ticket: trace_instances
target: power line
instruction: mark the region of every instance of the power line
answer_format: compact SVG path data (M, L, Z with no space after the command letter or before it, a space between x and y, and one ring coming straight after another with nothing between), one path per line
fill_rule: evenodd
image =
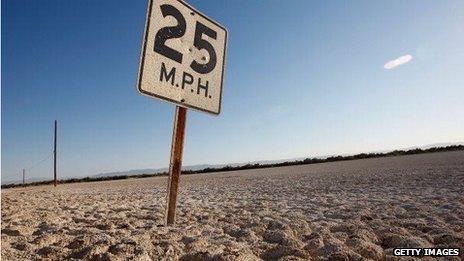
M31 164L30 167L29 167L25 169L30 170L36 167L44 162L49 159L50 159L53 154L53 152L52 152L49 154L43 159L34 164Z

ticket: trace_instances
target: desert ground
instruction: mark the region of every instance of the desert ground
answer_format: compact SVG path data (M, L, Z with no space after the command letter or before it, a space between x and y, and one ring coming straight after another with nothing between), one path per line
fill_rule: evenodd
M31 187L2 190L1 260L73 259L106 260L388 260L412 260L392 257L392 249L396 247L460 247L462 254L464 243L464 151L458 151L285 167L182 176L176 226L164 227L164 212L167 177L160 177L100 182ZM461 260L456 257L448 260Z

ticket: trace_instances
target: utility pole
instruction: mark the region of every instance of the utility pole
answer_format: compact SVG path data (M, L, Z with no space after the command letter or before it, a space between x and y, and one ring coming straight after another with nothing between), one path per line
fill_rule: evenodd
M22 170L23 178L23 186L25 186L25 169Z
M57 120L55 120L54 123L54 152L53 150L54 156L54 185L56 188L57 184Z

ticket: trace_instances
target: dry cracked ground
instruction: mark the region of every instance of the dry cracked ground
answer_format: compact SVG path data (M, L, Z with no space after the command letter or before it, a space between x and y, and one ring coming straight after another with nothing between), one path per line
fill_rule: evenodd
M397 260L391 255L394 247L460 247L463 252L464 232L464 151L459 151L286 167L182 176L176 226L163 226L167 177L162 177L103 182L67 184L56 187L46 186L2 190L2 246L1 250L2 260L63 260L263 260ZM456 257L449 260L461 260Z

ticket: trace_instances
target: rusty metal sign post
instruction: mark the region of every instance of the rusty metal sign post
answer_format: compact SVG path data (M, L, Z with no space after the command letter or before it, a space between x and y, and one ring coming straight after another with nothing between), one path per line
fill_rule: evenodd
M219 115L221 109L222 93L227 36L227 32L225 28L181 0L149 0L148 4L137 85L137 89L141 94L176 104L176 109L173 132L170 163L166 215L166 222L169 226L174 223L182 163L182 155L186 123L187 107L214 115Z
M181 173L183 148L185 132L186 120L187 109L179 106L176 106L171 149L171 153L169 173L168 192L167 198L166 219L166 224L173 224L175 220L175 213L177 201L177 197L180 175Z

